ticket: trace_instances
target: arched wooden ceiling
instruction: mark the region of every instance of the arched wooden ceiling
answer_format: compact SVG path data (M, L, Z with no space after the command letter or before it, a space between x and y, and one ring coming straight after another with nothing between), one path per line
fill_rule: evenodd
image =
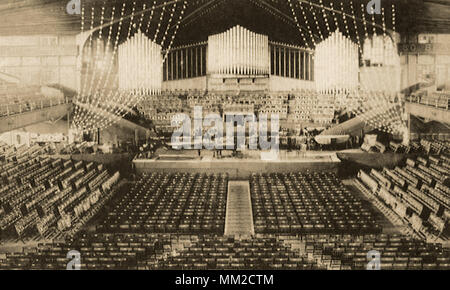
M323 11L318 7L322 4L329 9L333 3L333 8L340 11L342 6L343 11L361 20L364 16L368 22L373 20L362 8L360 4L367 5L368 0L262 0L186 0L187 4L173 45L188 44L207 40L208 35L221 32L236 25L241 25L255 32L269 35L269 40L303 46L312 46L312 38L318 40L329 33L325 23L328 22L330 32L338 28L346 34L342 15L327 10ZM81 15L69 15L66 11L66 6L69 0L1 0L0 13L2 17L0 24L0 35L55 34L75 34L81 31ZM385 8L385 25L388 30L393 28L392 2L396 5L395 30L401 33L414 34L418 32L450 33L450 1L442 0L383 0L379 3ZM124 2L126 2L125 14L130 15L134 6L136 12L141 11L144 3L148 9L155 3L159 5L171 0L80 0L85 8L85 28L90 26L90 13L93 6L95 11L94 26L100 24L100 12L104 6L105 22L111 18L112 7L116 7L116 19ZM171 21L170 13L173 5L168 5L161 20L162 8L155 10L148 34L152 38L160 21L162 31L170 21L168 35L174 33L176 21L181 14L183 2L179 0ZM354 39L358 33L362 37L365 32L363 21L357 20L356 30L352 18L345 18L348 22L348 35ZM383 25L382 15L374 15L375 24ZM150 11L144 14L144 26L150 18ZM126 39L127 29L122 29L120 37ZM131 20L127 20L122 24L128 27ZM372 33L372 27L368 23L366 28ZM164 34L159 31L159 42ZM381 33L382 29L378 27L376 33ZM140 17L135 17L133 21L137 22ZM350 3L354 4L352 10Z

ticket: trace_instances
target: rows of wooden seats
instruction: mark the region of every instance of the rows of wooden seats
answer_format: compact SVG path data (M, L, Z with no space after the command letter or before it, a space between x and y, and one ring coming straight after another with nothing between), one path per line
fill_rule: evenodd
M99 201L107 197L113 183L118 182L118 177L109 175L102 165L95 166L91 163L87 164L81 161L75 162L69 160L53 159L41 156L36 156L26 160L15 161L8 157L2 165L8 168L3 179L6 186L0 190L0 230L3 238L18 236L22 238L38 234L42 236L51 231L60 231L69 229L79 221L84 223L87 216L91 216L92 209L90 207ZM33 150L20 150L20 152L41 152L33 146ZM14 166L7 166L11 162ZM81 210L80 204L84 205Z
M255 228L256 232L334 232L379 232L380 228L375 219L373 214L365 204L351 193L333 173L302 173L254 174L251 178L251 193Z
M94 234L90 233L78 235L72 238L59 241L38 244L38 247L26 247L20 252L16 252L0 255L0 269L46 269L61 270L66 269L72 258L69 252L77 251L80 256L80 270L110 270L162 269L233 269L314 269L314 263L306 261L300 253L283 244L274 237L265 237L241 239L227 238L214 235L185 235L122 233L112 233Z
M429 221L433 227L440 231L444 231L447 226L446 222L450 217L450 191L448 186L450 183L450 172L446 166L448 166L444 157L444 152L440 156L433 158L432 156L422 157L418 157L414 160L409 159L409 165L406 165L406 170L421 181L415 186L408 186L408 192L412 193L416 196L418 200L425 204L427 208L432 212L429 216L427 213L421 216L424 221Z
M137 261L140 260L146 261L149 257L154 257L157 251L163 251L165 246L170 246L170 237L151 234L115 234L80 234L74 237L59 241L45 243L41 243L36 247L24 248L22 252L10 253L5 254L3 258L0 258L0 269L40 269L65 270L69 262L73 259L69 252L77 251L80 255L80 269L85 270L136 270L138 265Z
M380 270L412 270L433 269L446 270L450 269L450 251L439 244L428 243L400 235L373 234L367 235L342 235L318 234L300 235L258 234L253 237L228 237L211 234L190 235L145 233L84 233L63 240L38 244L38 247L26 247L20 252L0 254L0 269L50 269L61 270L66 269L73 256L68 252L78 251L81 270L115 270L119 269L132 270L164 269L175 270L195 270L207 269L211 270L286 269L308 270L313 269L355 270L364 270L372 259L368 254L371 250L379 252Z
M196 174L178 173L174 174L152 173L148 175L143 175L115 205L112 211L110 211L99 226L97 230L110 231L144 231L167 232L223 232L225 219L227 184L228 177L224 174Z
M450 146L449 142L436 140L431 140L421 139L419 142L424 151L429 154L431 153L435 154L439 154L447 152L450 147Z
M289 103L288 109L289 113L289 117L295 120L309 121L323 123L329 123L333 120L334 113L336 106L335 99L334 95L328 94L321 94L313 91L309 91L305 90L305 91L294 92L289 94Z
M429 156L427 158L421 157L416 158L416 160L408 159L407 161L408 165L405 167L412 175L421 180L419 184L415 185L415 187L431 197L439 206L450 210L450 190L448 186L450 182L450 163L445 162L445 154L437 157Z
M141 269L167 269L172 270L176 269L203 270L256 270L280 269L301 270L309 270L317 268L315 263L306 260L304 256L298 251L293 249L275 237L240 238L204 235L192 238L187 245L175 253L165 258L154 261L150 260L139 264Z
M46 159L39 156L31 156L31 155L27 158L23 158L17 159L15 154L19 151L13 151L13 155L9 155L4 161L0 163L1 176L0 181L1 188L0 189L0 194L1 194L8 190L21 184L21 178L25 176L28 173L33 173L40 167L46 163ZM33 151L34 146L30 148L30 151L22 151L26 153L29 152L45 152L43 151ZM11 148L15 148L12 145Z
M286 119L290 118L314 121L325 123L329 123L332 121L335 108L335 95L323 94L311 91L301 90L294 92L283 92L270 94L266 93L242 93L238 95L222 92L164 92L160 95L147 97L144 101L139 104L138 109L144 116L156 122L157 125L163 125L170 121L175 114L182 113L192 114L194 106L202 106L204 114L209 113L220 113L221 111L254 113L261 114L276 114L282 119Z
M38 199L40 193L44 192L56 186L47 180L51 179L62 170L61 165L61 160L55 160L55 162L48 158L45 158L37 163L38 167L30 172L27 169L23 169L26 174L19 172L20 182L13 183L20 186L14 191L10 189L8 195L2 197L3 204L10 204L10 206L15 207L19 206L30 198ZM71 163L66 162L64 166L70 170L72 170ZM60 178L64 178L63 174ZM15 201L17 197L18 201Z
M445 158L428 156L428 157L419 156L416 159L408 158L406 162L406 166L402 168L398 167L394 169L383 168L383 171L372 169L369 175L363 171L359 172L358 176L360 179L371 192L375 194L386 203L401 217L407 220L415 230L424 234L433 233L435 234L446 233L448 226L447 221L450 216L450 192L447 185L450 177L446 172L445 162Z
M316 260L320 260L322 265L326 265L326 268L338 265L338 269L345 270L363 270L367 268L367 264L373 259L367 255L369 251L377 251L380 255L380 270L432 270L439 269L446 270L450 269L450 251L439 244L428 243L400 235L392 235L380 234L378 235L352 236L345 237L332 235L328 236L311 236L301 237L303 250L311 257Z
M11 146L3 147L4 151L0 153L0 165L1 175L0 183L4 185L9 183L14 182L17 174L37 162L41 162L42 159L39 155L46 153L48 148L44 146L35 145L30 147L24 145L25 146Z
M4 229L14 227L16 232L21 236L26 234L25 230L28 229L32 232L38 231L42 236L47 231L49 227L55 227L57 220L52 220L53 224L47 224L45 227L39 222L47 216L55 215L61 217L68 215L75 217L79 216L74 210L79 203L93 197L97 203L99 195L103 198L107 191L98 192L97 186L88 191L85 187L77 191L74 187L70 186L61 189L56 185L51 185L47 188L42 184L38 187L32 188L24 193L18 191L19 201L11 200L5 203L10 209L17 216L18 220L11 221L4 225ZM107 176L104 177L103 182L107 182ZM60 231L66 227L60 228ZM41 225L41 230L38 226ZM90 181L87 179L86 183Z

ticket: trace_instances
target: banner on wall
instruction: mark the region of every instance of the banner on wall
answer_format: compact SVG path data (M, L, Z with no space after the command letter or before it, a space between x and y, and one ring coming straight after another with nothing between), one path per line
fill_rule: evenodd
M441 54L448 55L450 51L450 43L401 43L398 45L399 53L402 54Z

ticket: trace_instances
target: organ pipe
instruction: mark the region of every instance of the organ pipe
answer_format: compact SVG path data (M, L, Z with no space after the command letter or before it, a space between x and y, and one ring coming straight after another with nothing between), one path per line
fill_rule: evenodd
M137 32L134 36L119 46L119 61L119 88L135 94L155 94L160 92L162 83L163 76L161 46L155 43L148 38L141 32Z
M358 87L358 74L359 70L358 57L358 45L354 43L337 30L331 34L328 38L323 41L316 46L314 66L316 85L317 91L324 93L338 93L352 91ZM311 59L308 59L308 66L311 65ZM307 71L311 72L311 69L308 67ZM309 72L308 78L312 77Z
M208 36L208 73L227 74L268 74L270 70L270 58L268 37L264 35L254 33L240 26L236 26L220 34Z

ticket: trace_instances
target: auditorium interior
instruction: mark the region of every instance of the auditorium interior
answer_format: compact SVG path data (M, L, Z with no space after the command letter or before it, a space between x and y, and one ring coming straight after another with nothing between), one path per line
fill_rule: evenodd
M80 0L2 0L0 31L0 269L107 270L450 270L450 3L444 0L342 0Z

